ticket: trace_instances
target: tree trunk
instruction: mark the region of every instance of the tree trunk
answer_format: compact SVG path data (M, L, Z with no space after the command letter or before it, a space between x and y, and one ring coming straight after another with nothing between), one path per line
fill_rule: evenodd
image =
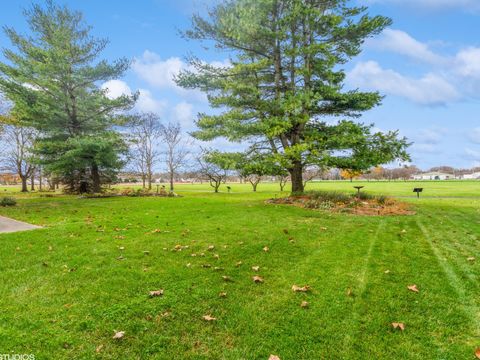
M256 192L258 183L250 183L252 184L253 192Z
M170 172L170 191L174 191L174 173L172 172Z
M99 171L98 166L95 164L93 164L91 169L92 185L92 191L95 193L100 193L101 191L101 183Z
M289 171L291 176L292 188L292 193L303 193L304 191L303 174L303 167L301 163L299 162L294 162L293 165L293 169L292 167Z
M25 176L21 176L20 175L22 184L22 188L21 192L28 192L27 179L27 177Z
M32 173L30 181L31 181L31 191L35 191L35 175L36 174Z

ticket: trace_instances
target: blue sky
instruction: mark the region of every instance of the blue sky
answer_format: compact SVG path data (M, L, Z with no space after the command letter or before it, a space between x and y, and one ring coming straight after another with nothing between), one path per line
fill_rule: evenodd
M386 15L393 19L393 25L381 35L365 44L363 53L345 66L347 73L347 87L379 91L386 96L382 106L364 115L362 121L375 124L378 129L387 130L398 129L414 143L410 150L414 163L424 169L439 165L462 167L480 166L480 0L352 0L369 6L369 13ZM179 36L178 30L188 28L190 15L195 11L203 11L206 0L138 0L134 1L58 0L72 8L82 11L96 36L110 38L110 43L103 56L108 59L126 57L133 60L132 68L123 79L107 84L112 94L140 90L139 110L158 112L165 121L179 121L186 130L193 130L195 113L209 110L204 95L197 92L180 90L171 79L173 74L185 67L184 57L191 52L210 62L224 62L228 55L213 50L207 51L198 44L186 41ZM21 9L29 6L30 0L15 0L1 3L0 24L11 26L22 32L27 32ZM9 43L2 32L0 36L0 47L10 47ZM216 145L225 148L232 148L225 142L219 141Z

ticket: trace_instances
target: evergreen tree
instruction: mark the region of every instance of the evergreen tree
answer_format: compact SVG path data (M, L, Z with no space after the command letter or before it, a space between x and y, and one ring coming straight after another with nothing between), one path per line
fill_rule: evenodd
M231 66L215 67L196 58L191 58L190 63L195 70L181 72L176 81L185 88L199 89L207 93L211 106L218 110L211 114L200 114L197 123L199 130L193 135L202 141L222 137L237 142L251 141L252 147L247 153L255 151L270 161L272 155L290 173L293 192L303 192L303 169L311 165L362 170L399 158L407 159L407 141L398 137L398 132L372 133L372 126L353 121L363 113L379 105L382 98L377 92L344 91L345 72L342 66L359 53L364 40L379 33L391 23L390 19L380 16L369 16L365 7L348 6L348 0L227 0L210 10L208 18L194 15L192 29L183 33L187 38L214 43L217 48L231 54Z
M100 192L103 184L113 181L117 172L123 165L120 157L127 149L121 136L115 130L115 126L121 124L122 118L119 113L132 107L137 96L122 96L112 100L106 96L108 90L99 88L103 82L120 77L128 69L130 62L123 58L111 64L104 60L97 60L108 43L106 39L95 39L90 34L92 28L85 24L81 13L59 6L48 0L45 6L33 5L24 12L31 34L24 36L8 26L4 29L15 50L4 49L3 53L7 61L0 64L0 90L13 105L12 115L24 124L35 128L42 133L36 149L45 171L60 179L71 192Z

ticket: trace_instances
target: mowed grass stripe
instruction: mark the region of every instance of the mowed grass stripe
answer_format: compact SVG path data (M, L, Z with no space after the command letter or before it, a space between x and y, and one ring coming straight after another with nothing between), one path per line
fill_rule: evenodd
M476 300L477 296L476 289L468 286L468 282L465 282L465 278L458 274L455 268L448 259L443 256L440 248L433 240L432 235L420 219L417 219L417 224L423 235L423 237L430 247L432 252L436 259L438 265L442 270L449 282L443 283L442 281L443 286L451 289L455 295L456 299L455 303L450 304L452 307L456 308L465 313L467 319L471 329L470 334L466 333L465 336L465 341L472 346L474 346L480 333L480 316L479 305Z
M473 243L469 244L469 240L465 233L461 231L462 225L459 221L449 220L448 224L436 223L422 223L422 225L428 233L432 243L434 244L443 262L449 262L450 266L455 272L465 286L476 291L480 290L478 265L475 260L471 260L479 252L478 243Z

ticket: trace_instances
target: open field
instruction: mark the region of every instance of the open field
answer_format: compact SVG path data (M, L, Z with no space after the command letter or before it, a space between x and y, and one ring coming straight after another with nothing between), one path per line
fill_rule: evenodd
M276 184L260 184L257 193L252 193L248 185L232 184L232 193L213 194L207 185L179 185L178 191L183 198L127 198L83 199L67 196L50 198L33 195L21 196L17 208L0 208L0 214L46 227L32 232L0 234L0 353L34 353L37 359L267 359L271 353L283 359L475 359L474 352L480 345L480 182L369 182L364 191L411 197L413 186L425 187L423 199L405 198L417 210L417 215L401 217L368 217L334 214L285 206L266 205L263 200L281 195ZM353 190L350 182L325 182L308 185L307 189ZM312 286L309 293L294 293L290 288L295 284ZM149 290L165 289L162 297L149 298ZM392 330L391 322L404 322L406 331ZM126 331L123 340L113 340L114 331ZM206 322L201 317L207 314L217 317L216 321ZM13 188L0 188L0 194L14 194ZM253 283L253 275L264 277L264 283ZM415 283L420 290L417 294L406 288ZM176 245L189 246L181 251L173 251ZM299 307L303 300L309 303L309 308ZM220 292L227 292L225 299L218 296ZM260 266L258 273L251 266Z
M463 180L458 181L352 181L327 181L309 182L306 187L306 191L313 190L329 190L351 192L355 192L354 186L364 186L363 191L369 192L375 194L380 194L405 197L415 197L412 191L414 187L421 187L425 189L422 197L480 197L480 181L473 180L469 181ZM176 191L180 193L201 192L210 192L213 190L207 182L202 184L176 184ZM244 184L235 183L220 186L220 192L227 192L226 186L229 185L232 193L251 193L252 189L249 183ZM277 183L263 182L258 185L258 192L280 193L279 185ZM11 194L22 196L22 194L18 194L20 190L20 186L4 186L0 185L0 196ZM117 187L129 187L140 188L140 185L117 185ZM168 189L168 184L161 184L158 186L165 185ZM152 187L155 191L156 184ZM289 189L287 184L285 190Z

